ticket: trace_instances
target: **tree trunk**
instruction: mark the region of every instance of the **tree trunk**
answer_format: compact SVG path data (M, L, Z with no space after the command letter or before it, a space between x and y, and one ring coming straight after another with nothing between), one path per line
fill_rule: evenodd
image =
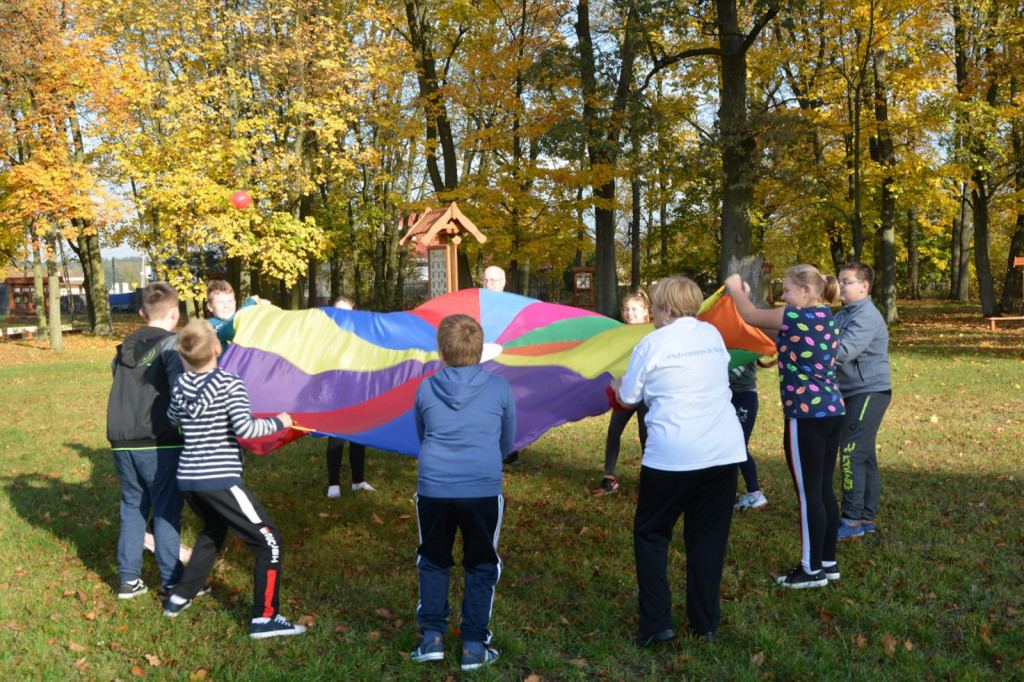
M1014 266L1014 259L1024 254L1024 212L1017 210L1016 217L1016 228L1012 236L1007 257L1007 264L999 310L1003 313L1020 310L1024 307L1016 305L1023 297L1021 271ZM1024 191L1024 128L1020 119L1015 119L1012 124L1011 131L1012 153L1011 162L1014 169L1014 186L1018 193ZM1019 96L1019 78L1015 75L1010 78L1010 97L1014 102Z
M92 333L102 336L112 336L114 332L109 301L102 264L102 256L98 234L85 219L73 218L71 223L75 226L81 253L76 248L84 269L89 268L89 285L87 289L87 305L89 309L89 320ZM86 165L84 142L74 105L69 105L68 124L72 140L75 163Z
M40 253L40 245L33 235L31 235L32 241L31 251L32 255L34 294L33 298L35 307L37 334L41 339L48 337L48 331L44 277L44 268Z
M640 258L641 244L640 233L641 211L641 184L638 171L634 171L631 181L632 211L630 227L631 267L630 292L636 292L640 286Z
M972 193L967 182L962 184L963 190L960 205L960 223L958 257L958 275L956 283L956 300L966 304L970 298L970 268L972 245L974 241L975 229Z
M983 315L987 317L996 315L996 300L990 258L990 209L992 173L988 161L991 153L989 142L979 132L972 142L971 147L972 164L975 170L972 174L972 196L974 224L974 246L975 266ZM998 81L992 76L985 91L984 102L991 111L997 105ZM991 63L992 56L990 50L985 60L988 69L995 68Z
M919 245L919 217L916 207L907 208L907 221L908 225L906 242L908 254L908 297L913 300L920 300L921 294L919 276Z
M420 0L404 0L410 41L415 63L421 103L424 109L426 126L426 156L427 170L435 192L455 189L458 185L458 171L454 137L448 116L444 94L439 85L433 48L429 35L431 27L426 23L426 10L420 6ZM443 177L437 159L437 147L440 145L444 172ZM467 267L466 276L470 277Z
M330 269L330 300L329 304L332 305L342 294L342 262L336 250L331 253L329 261Z
M949 289L948 296L950 300L957 300L958 298L960 275L960 258L961 240L962 220L964 196L963 191L964 186L961 182L960 189L960 199L957 211L953 218L951 228L950 271Z
M880 240L880 262L875 263L882 273L880 296L883 314L887 323L891 325L898 321L898 315L896 299L896 257L895 234L896 195L893 190L893 169L896 163L891 131L888 124L887 102L888 96L887 54L885 50L873 50L872 60L875 90L875 117L878 131L875 140L875 151L876 161L882 166L880 224L878 229Z
M309 271L307 275L308 279L308 302L306 307L311 308L315 308L319 306L318 297L318 283L317 270L319 265L317 260L314 256L310 256L308 263L308 267Z
M719 124L721 132L722 183L720 276L724 279L728 274L728 265L733 259L740 260L750 255L752 250L753 175L756 140L750 128L747 113L747 49L744 45L747 35L740 30L736 0L718 0L719 45L722 51L720 62L720 93Z
M578 0L575 28L579 61L580 84L583 103L583 118L590 171L592 175L592 189L595 212L595 264L594 299L596 312L613 318L618 312L618 290L615 235L615 173L620 145L620 136L633 86L634 65L638 39L637 9L632 5L627 13L620 52L620 61L614 98L606 120L602 120L597 105L605 96L597 81L597 65L590 22L589 0Z
M64 348L62 334L62 320L60 308L60 294L61 290L59 268L55 255L56 251L56 237L51 239L51 244L54 254L47 262L48 287L49 333L49 341L50 349L60 353Z
M972 195L974 206L974 244L975 268L978 280L979 294L983 315L987 317L996 315L996 304L990 260L989 211L989 197L987 185L987 174L982 171L976 171L973 175L973 184Z
M1024 309L1024 304L1017 305L1024 297L1022 290L1022 270L1014 265L1015 258L1024 255L1024 212L1018 212L1016 216L1016 228L1012 236L1007 259L1007 265L1003 288L1003 292L999 306L999 312L1006 313Z

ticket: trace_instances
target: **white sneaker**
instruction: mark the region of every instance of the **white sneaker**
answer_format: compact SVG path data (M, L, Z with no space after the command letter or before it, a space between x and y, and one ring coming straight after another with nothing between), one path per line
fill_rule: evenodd
M353 492L357 492L361 490L368 491L376 491L367 481L363 481L359 483L353 483L351 487Z
M326 496L329 498L338 498L341 494L339 485L332 485L328 487Z
M734 509L739 510L757 508L763 507L767 504L767 500L761 491L756 491L744 494L740 497L738 502L734 505Z

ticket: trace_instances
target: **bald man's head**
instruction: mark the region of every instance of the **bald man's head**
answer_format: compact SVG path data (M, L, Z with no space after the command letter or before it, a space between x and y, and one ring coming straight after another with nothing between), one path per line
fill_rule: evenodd
M504 289L506 281L504 272L500 267L494 266L488 266L484 271L482 283L483 288L501 293Z

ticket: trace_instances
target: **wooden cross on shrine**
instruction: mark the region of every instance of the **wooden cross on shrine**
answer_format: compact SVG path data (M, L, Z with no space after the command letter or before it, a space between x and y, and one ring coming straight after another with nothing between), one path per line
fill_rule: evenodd
M446 209L429 209L421 215L400 240L400 246L414 240L427 247L428 275L428 299L458 290L458 272L457 249L462 240L463 234L472 234L480 244L487 242L487 238L459 209L456 203L452 202Z

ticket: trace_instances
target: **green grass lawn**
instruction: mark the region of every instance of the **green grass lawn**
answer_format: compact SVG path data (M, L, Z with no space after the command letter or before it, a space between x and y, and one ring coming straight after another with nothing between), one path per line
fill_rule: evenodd
M589 495L601 476L606 416L557 428L522 453L526 466L506 473L507 508L499 548L504 564L491 623L501 660L468 676L480 679L921 680L1021 679L1024 674L1024 542L1021 485L1024 480L1023 330L989 331L976 306L901 302L902 324L892 330L894 398L878 439L884 489L876 534L840 545L841 580L821 590L789 591L776 587L770 573L795 564L799 551L796 501L781 450L781 418L774 370L761 371L761 410L751 443L769 506L734 516L722 590L723 623L715 644L685 638L653 651L635 649L629 637L637 627L631 529L639 469L639 445L633 424L627 429L619 466L620 493L597 499ZM118 486L105 436L105 412L114 342L81 335L65 338L67 351L55 356L36 341L0 342L0 608L0 669L11 679L429 679L459 678L456 638L449 635L447 660L418 666L407 659L416 641L416 459L370 449L366 477L379 491L325 499L324 441L305 438L268 456L248 458L246 481L274 517L286 540L281 613L310 625L306 636L262 641L248 639L252 559L243 545L232 540L214 572L213 592L173 621L163 617L155 591L126 602L117 600ZM685 629L685 567L680 536L670 551L676 620ZM456 626L462 573L453 570L452 603ZM147 553L143 576L151 587L158 582L153 556ZM197 521L186 511L184 538L194 540Z

